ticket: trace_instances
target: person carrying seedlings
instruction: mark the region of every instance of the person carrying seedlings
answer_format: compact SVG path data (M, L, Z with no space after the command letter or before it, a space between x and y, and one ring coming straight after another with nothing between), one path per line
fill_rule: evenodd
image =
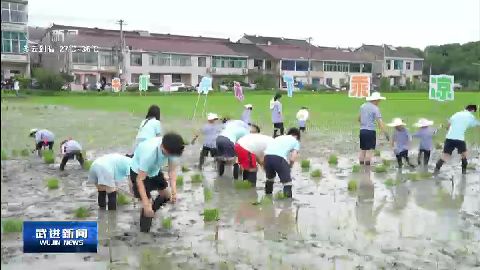
M202 170L205 159L210 154L211 157L215 158L217 153L216 144L216 140L222 128L222 125L218 124L217 121L219 118L217 114L213 113L209 113L207 116L207 123L202 127L201 132L204 139L202 149L200 153L199 165L199 169ZM192 145L199 136L197 133L192 141Z
M235 143L242 137L250 133L250 126L244 122L240 120L228 120L224 125L223 129L218 136L216 140L217 156L217 165L218 175L220 176L224 175L225 165L233 163L233 175L234 179L238 179L239 173L240 168L238 163L236 163Z
M29 133L29 136L35 138L35 148L32 152L38 151L37 152L40 157L41 155L41 151L43 147L47 147L48 145L49 150L53 150L54 141L55 137L54 133L48 130L44 129L39 130L35 128L36 129L31 129Z
M408 129L405 127L406 125L401 118L394 118L392 123L386 124L390 127L394 127L394 131L392 137L391 145L394 149L394 153L395 153L399 169L403 168L403 159L405 159L408 165L413 168L415 167L412 163L411 165L408 155L409 146L411 139Z
M301 132L305 132L306 130L306 123L309 117L309 112L307 107L301 107L301 109L297 112L296 116L298 123L299 129Z
M388 141L390 140L388 133L386 131L378 105L381 100L385 100L386 98L381 96L379 92L373 92L372 95L366 98L367 102L360 106L360 113L358 117L358 121L360 122L360 146L359 161L360 165L370 166L372 157L373 151L376 147L376 124L378 125Z
M116 185L122 182L125 182L130 174L130 165L132 159L123 155L114 153L105 155L98 158L93 162L90 168L88 177L89 181L96 185L98 193L98 205L100 209L106 209L107 205L107 196L108 198L108 210L116 210L117 198Z
M281 99L282 95L278 92L270 102L270 107L272 120L274 131L273 136L274 138L280 135L284 135L284 126L283 122L282 105L280 101L279 100ZM276 134L279 133L279 135Z
M412 136L420 140L419 146L418 157L418 165L421 165L421 159L423 155L423 166L427 168L429 161L433 144L433 135L434 137L439 130L431 127L434 122L424 118L420 118L418 122L413 125L420 129Z
M135 142L134 151L138 145L142 142L151 138L161 136L162 130L160 119L160 110L159 106L155 105L151 105L148 110L147 114L145 118L141 123L139 127ZM130 156L132 155L127 155Z
M60 166L60 170L63 171L68 160L72 159L76 159L80 164L83 169L84 165L84 158L81 151L82 151L82 146L76 141L71 138L68 139L63 141L62 142L60 148L61 148L61 152L63 156Z
M245 108L242 114L241 119L243 121L248 124L252 123L251 122L251 113L253 109L253 105L251 104L248 104L244 105L244 109Z
M149 139L139 144L135 150L130 169L130 178L133 192L135 197L141 199L142 207L140 217L140 232L149 232L155 212L163 205L169 201L175 204L177 191L176 184L177 176L176 172L178 164L178 159L183 153L185 145L183 138L179 135L175 133L167 133L162 137L157 137ZM168 176L169 184L168 184L161 169L168 164ZM151 193L154 189L158 191L158 195L152 202ZM170 183L171 192L168 192L167 187Z
M287 135L278 136L272 142L267 145L265 152L264 163L264 167L266 175L265 192L268 196L273 193L274 178L278 175L283 186L283 192L286 198L292 198L292 185L291 168L298 157L298 152L300 149L300 140L301 134L298 128L292 128L288 130Z
M263 166L264 162L264 153L266 149L268 144L275 140L271 137L266 135L259 134L260 130L257 126L252 124L252 129L251 134L248 134L239 139L235 145L235 151L238 158L238 162L243 172L243 180L247 180L253 185L251 186L256 186L257 176L257 162Z
M438 174L440 170L443 165L451 156L455 148L461 156L461 160L462 174L466 174L467 170L468 163L467 158L467 149L465 139L465 133L467 129L471 127L480 126L480 121L475 118L474 113L477 112L477 105L468 105L464 110L456 113L449 119L448 126L448 130L444 144L443 153L442 157L437 161L435 169L433 174Z

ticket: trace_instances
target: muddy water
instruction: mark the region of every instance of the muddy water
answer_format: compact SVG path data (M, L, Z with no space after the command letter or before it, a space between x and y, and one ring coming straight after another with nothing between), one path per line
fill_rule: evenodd
M294 200L276 200L253 204L263 198L264 173L260 172L256 190L235 190L230 170L225 177L217 178L210 160L204 171L205 181L201 184L192 184L190 180L198 155L199 145L188 146L183 161L192 171L184 173L185 183L179 190L177 205L169 205L159 211L150 234L138 233L139 204L121 205L116 213L97 210L95 188L86 183L87 175L75 162L69 162L64 173L58 172L58 163L49 166L33 156L2 161L2 180L1 184L2 218L13 217L28 220L73 220L73 210L81 205L90 209L90 220L99 220L100 242L98 254L22 254L21 234L2 234L2 269L139 269L355 269L471 269L480 266L480 162L476 151L470 162L474 167L465 178L460 175L458 157L444 166L443 172L438 179L410 181L407 174L415 171L404 170L401 174L392 166L387 173L382 174L366 171L351 174L351 167L355 160L356 136L347 132L332 134L321 130L307 134L302 142L302 157L312 159L312 169L322 169L323 177L316 180L298 166L294 167ZM2 149L10 150L34 146L25 134L31 127L43 127L53 130L59 139L71 135L83 143L91 159L105 153L118 151L122 153L129 151L140 118L127 113L108 113L96 111L81 111L51 106L34 106L10 103L2 106ZM165 125L179 130L188 138L192 132L192 123L167 120ZM204 223L202 214L204 208L219 208L221 219L217 222ZM52 191L46 189L44 180L49 177L60 178L60 189ZM328 166L327 160L330 153L339 155L339 166ZM353 179L358 182L358 191L352 192L347 191L347 182ZM213 199L205 203L203 193L204 187L213 190ZM161 224L162 218L172 218L172 229L163 229ZM382 147L381 158L393 159L388 147ZM388 188L384 183L389 178L399 181L397 185ZM438 159L438 151L434 151L432 161ZM281 184L276 184L274 192L281 190Z

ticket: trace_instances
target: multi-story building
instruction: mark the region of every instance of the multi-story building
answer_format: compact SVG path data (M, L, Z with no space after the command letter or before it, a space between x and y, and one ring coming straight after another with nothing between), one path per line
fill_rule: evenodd
M28 1L24 0L9 0L1 2L1 36L2 40L1 47L1 74L2 80L18 74L30 76L29 56L27 52L28 36L27 26L28 18Z

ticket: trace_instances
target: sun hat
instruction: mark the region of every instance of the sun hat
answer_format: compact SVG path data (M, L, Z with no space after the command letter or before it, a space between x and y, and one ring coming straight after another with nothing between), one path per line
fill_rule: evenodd
M248 109L250 108L253 108L253 105L251 104L247 104L243 106Z
M217 114L213 113L208 113L207 118L210 122L210 120L215 120L219 118Z
M370 96L366 97L366 100L369 101L382 100L386 100L386 98L381 96L382 95L378 92L373 92Z
M423 127L430 126L434 124L434 121L431 121L427 119L423 118L419 119L417 123L414 124L415 127Z
M387 126L392 127L400 126L404 126L406 125L401 118L394 118L392 122L388 124L387 125Z
M37 132L39 130L35 128L34 128L30 130L29 134L31 135Z
M305 121L308 120L309 116L309 112L305 109L302 109L298 111L296 115L297 120L301 121Z

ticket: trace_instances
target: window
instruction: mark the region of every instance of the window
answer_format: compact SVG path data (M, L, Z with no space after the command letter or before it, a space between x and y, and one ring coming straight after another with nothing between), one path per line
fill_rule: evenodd
M246 68L247 66L247 59L245 58L231 57L227 57L213 56L212 59L212 67L221 68Z
M272 70L272 61L270 60L266 60L265 63L265 69L268 70Z
M181 82L181 74L172 74L172 83Z
M198 67L206 67L206 57L198 57Z
M391 70L391 60L386 60L386 68L387 70Z
M26 5L18 3L1 2L1 7L1 21L4 22L25 23L27 22L27 16Z
M362 67L362 71L360 72L367 73L372 73L372 64L370 63L364 63Z
M191 58L190 56L182 55L178 55L172 54L171 57L171 66L191 66Z
M394 60L394 70L402 70L403 68L403 60Z
M254 68L261 69L263 68L263 60L259 59L254 59Z
M116 55L112 53L104 53L100 54L100 65L103 66L114 66L118 64L118 59L117 55Z
M154 85L159 86L161 83L161 74L159 73L151 73L149 74L150 76L150 83L152 83Z
M355 72L359 73L361 70L361 64L359 63L351 63L350 66L350 72Z
M308 67L309 65L308 61L296 61L296 69L294 70L299 71L308 71Z
M349 72L349 63L343 63L339 62L338 64L337 62L337 71L340 72Z
M336 62L324 62L324 71L337 71L337 67Z
M411 70L411 62L406 62L406 70Z
M76 64L97 65L98 59L98 53L92 52L72 52L72 61L75 65Z
M131 53L130 58L130 65L133 66L142 66L142 53Z
M326 85L331 86L333 86L333 82L332 78L326 78Z
M312 71L322 71L323 67L323 63L319 61L312 61L311 63L312 67Z
M136 74L132 73L131 76L131 83L139 83L139 76L142 74Z
M1 52L4 53L26 53L25 48L27 45L26 33L22 32L16 32L2 31L1 33L2 37Z
M289 70L294 71L295 69L295 61L287 60L282 60L282 62L281 69L284 70Z
M423 61L421 60L415 60L414 63L414 70L419 71L417 70L422 70L423 68Z
M163 66L191 66L191 57L189 56L184 55L164 54L151 54L150 57L150 65Z
M81 75L79 74L74 74L74 83L77 84L81 84Z

